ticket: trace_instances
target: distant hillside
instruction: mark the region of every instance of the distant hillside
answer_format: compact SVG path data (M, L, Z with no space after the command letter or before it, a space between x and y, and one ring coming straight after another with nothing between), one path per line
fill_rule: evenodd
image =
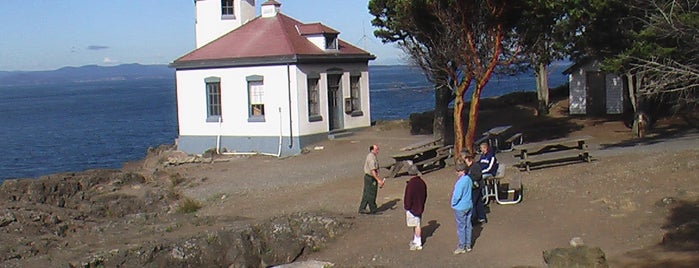
M116 66L105 66L89 65L78 67L64 67L56 70L48 71L14 71L8 72L4 71L0 71L0 85L18 85L47 84L71 82L87 82L98 81L121 80L155 79L159 78L168 79L174 79L174 69L169 68L165 65L124 64Z

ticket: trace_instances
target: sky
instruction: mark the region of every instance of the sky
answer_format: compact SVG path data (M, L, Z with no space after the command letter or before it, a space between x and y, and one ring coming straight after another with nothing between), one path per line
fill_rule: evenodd
M98 65L105 66L134 63L145 64L166 64L195 49L195 13L193 0L121 0L107 1L63 0L59 1L39 0L1 0L0 5L0 71L26 71L53 70L68 66ZM368 1L360 0L276 0L282 4L281 12L304 23L320 22L340 32L340 38L365 49L378 57L369 64L405 64L403 53L393 44L384 44L373 36L374 27L370 23L372 18L367 9ZM255 0L258 14L260 5L266 0Z

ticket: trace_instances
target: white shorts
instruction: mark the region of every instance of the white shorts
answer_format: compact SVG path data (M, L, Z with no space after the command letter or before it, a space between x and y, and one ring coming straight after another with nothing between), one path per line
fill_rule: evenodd
M406 210L406 223L408 227L420 227L421 225L421 218L414 215L409 211Z

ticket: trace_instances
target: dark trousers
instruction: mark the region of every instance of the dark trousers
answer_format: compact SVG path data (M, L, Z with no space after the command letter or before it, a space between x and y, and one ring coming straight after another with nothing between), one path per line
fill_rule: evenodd
M376 202L378 182L371 176L365 173L364 180L364 185L362 199L360 204L359 211L365 211L366 206L369 205L369 212L373 213L377 211L377 206Z
M479 187L481 188L473 189L472 192L472 199L474 210L473 216L474 220L485 220L487 219L483 197L483 187Z

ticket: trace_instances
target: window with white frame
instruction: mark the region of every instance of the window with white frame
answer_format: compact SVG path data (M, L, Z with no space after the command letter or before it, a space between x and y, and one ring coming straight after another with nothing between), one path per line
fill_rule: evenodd
M221 100L221 87L220 78L216 77L209 77L205 79L206 89L207 111L207 115L206 122L218 122L221 118L222 113Z
M247 79L248 88L249 114L249 122L259 122L264 121L265 110L264 97L264 85L262 76L255 75L253 76L248 76Z
M323 120L320 114L320 100L319 83L320 77L316 74L314 75L309 75L307 79L308 108L308 114L310 122L319 121Z
M361 74L358 73L356 74L353 73L350 77L350 94L351 112L352 116L360 116L364 114L361 110Z
M328 49L338 49L338 42L337 35L325 35L325 48Z
M222 16L226 17L227 16L234 16L234 0L221 0L221 12Z

